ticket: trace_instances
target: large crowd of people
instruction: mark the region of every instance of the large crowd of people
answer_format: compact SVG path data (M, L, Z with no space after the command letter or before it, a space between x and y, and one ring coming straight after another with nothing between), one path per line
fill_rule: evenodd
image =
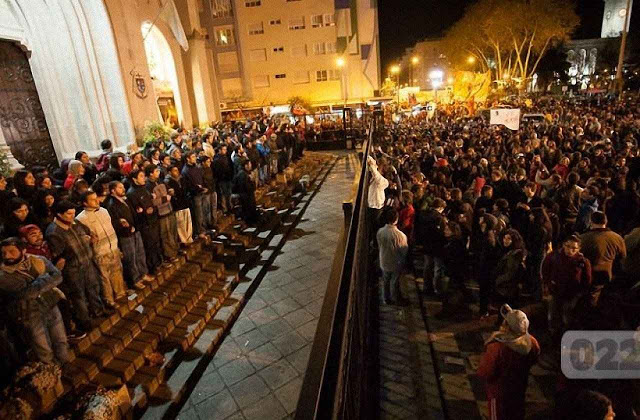
M634 330L640 326L637 303L640 275L640 98L635 96L622 99L596 98L579 101L549 98L522 103L523 112L544 114L544 120L523 122L517 131L490 124L481 114L471 118L451 107L435 116L419 115L388 123L371 152L368 209L370 236L378 245L385 304L404 304L398 280L406 268L414 270L416 278L423 278L424 293L441 299L443 310L436 315L443 319L452 318L471 303L477 303L476 316L479 321L497 313L499 330L490 337L477 374L486 380L491 419L523 419L528 372L540 355L559 361L561 335L568 330ZM578 401L603 410L591 409L589 419L617 418L635 419L640 410L639 386L634 380L571 381L560 374L557 385L558 417L564 419L561 408ZM520 308L545 301L548 311L549 348L541 347L528 330L530 320ZM424 270L416 271L419 261L424 259ZM480 290L476 297L473 284Z
M203 131L196 129L189 132L181 129L172 132L170 140L156 139L126 153L114 151L110 140L101 141L102 154L93 159L80 150L73 159L63 160L58 170L36 167L19 170L11 177L0 176L0 331L1 377L8 382L17 367L30 360L64 365L69 359L69 341L81 339L106 316L113 314L117 306L126 302L128 296L145 287L159 268L175 263L181 248L199 238L207 241L214 233L218 215L233 213L250 226L260 222L260 214L255 197L256 188L268 182L303 154L304 140L298 127L263 116L252 121L221 124Z

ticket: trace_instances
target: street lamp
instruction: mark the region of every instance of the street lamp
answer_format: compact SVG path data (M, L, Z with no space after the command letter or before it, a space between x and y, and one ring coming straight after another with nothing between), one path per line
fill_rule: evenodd
M420 60L419 61L419 57L415 56L414 55L411 59L411 63L412 65L410 69L410 85L413 86L414 82L414 67L416 67Z
M429 77L431 81L432 86L434 90L434 97L437 103L437 91L440 86L442 86L443 82L443 78L444 74L442 70L438 69L434 69L429 73Z
M344 104L346 105L348 93L347 92L348 87L345 81L344 82L345 76L344 68L346 64L346 60L342 57L338 57L336 60L336 66L340 69L341 73L340 83L341 89L341 94L343 98Z
M400 104L400 85L399 81L400 67L399 65L392 65L390 69L391 74L395 74L396 75L397 89L397 97L398 107Z

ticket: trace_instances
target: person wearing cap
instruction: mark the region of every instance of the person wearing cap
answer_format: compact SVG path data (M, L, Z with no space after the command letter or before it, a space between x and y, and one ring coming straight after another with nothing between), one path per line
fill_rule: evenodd
M525 416L525 396L530 368L537 362L540 352L540 347L537 340L528 332L529 321L525 313L519 310L514 310L506 304L500 308L500 314L504 320L499 330L491 334L485 343L485 350L483 354L476 374L485 381L487 398L489 407L489 419L494 420L523 420Z
M2 303L3 313L12 323L11 327L17 326L24 331L38 360L44 363L51 363L56 362L63 364L69 361L69 350L64 325L57 304L63 296L60 290L55 287L62 283L62 276L60 270L44 257L27 254L25 251L24 242L14 237L6 239L0 243L0 253L3 261L0 267L0 299Z

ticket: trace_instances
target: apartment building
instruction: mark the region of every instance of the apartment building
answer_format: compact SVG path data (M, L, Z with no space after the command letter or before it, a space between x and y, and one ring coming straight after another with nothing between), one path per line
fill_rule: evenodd
M283 104L292 96L301 96L316 104L330 104L361 101L373 96L380 83L377 11L375 0L210 0L208 13L212 16L209 32L214 38L214 60L220 100L227 109L239 106L263 106Z

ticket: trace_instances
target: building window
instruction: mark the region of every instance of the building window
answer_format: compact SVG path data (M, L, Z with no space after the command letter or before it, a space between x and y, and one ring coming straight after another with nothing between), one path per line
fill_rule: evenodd
M261 0L245 0L245 6L248 7L257 7L261 5Z
M326 54L326 50L324 41L319 43L314 43L313 47L313 51L314 55L322 55Z
M216 38L216 45L221 46L231 46L235 45L235 41L233 32L233 28L231 26L225 27L216 28L215 32Z
M261 22L259 23L250 24L249 23L248 28L249 35L257 35L264 34L264 30L263 23Z
M274 19L270 20L270 25L279 25L281 24L281 20L279 17L278 19Z
M316 81L319 82L324 82L328 80L328 74L327 70L320 70L316 72Z
M300 30L305 29L305 24L304 17L299 17L301 18L290 19L289 22L289 30Z
M266 49L254 49L250 51L250 61L253 62L263 62L267 61L267 58Z
M327 42L326 45L326 53L329 54L333 54L337 52L337 43L335 42Z
M267 75L258 75L253 78L253 86L256 88L262 88L269 87L270 85L269 76Z
M341 78L341 71L339 70L333 69L329 71L329 79L333 81L340 80Z
M242 79L238 78L232 78L228 79L221 79L222 94L223 98L232 99L238 99L243 97Z
M212 14L214 18L219 18L230 17L233 15L232 10L231 0L212 0L211 5Z
M286 74L276 74L275 77L277 79L282 79L286 78Z
M284 47L275 47L274 46L273 51L275 54L284 53Z
M313 28L318 28L323 27L323 15L312 15L311 18L311 23Z
M323 22L325 27L334 26L335 26L335 15L333 14L324 14Z
M307 48L306 44L304 44L299 46L295 46L291 48L292 53L292 57L306 57L307 55Z
M223 74L228 73L234 73L239 71L239 64L237 54L234 50L230 52L225 52L216 54L217 58L219 71Z
M296 71L294 75L294 79L293 82L295 84L306 84L310 82L309 72L307 71Z

